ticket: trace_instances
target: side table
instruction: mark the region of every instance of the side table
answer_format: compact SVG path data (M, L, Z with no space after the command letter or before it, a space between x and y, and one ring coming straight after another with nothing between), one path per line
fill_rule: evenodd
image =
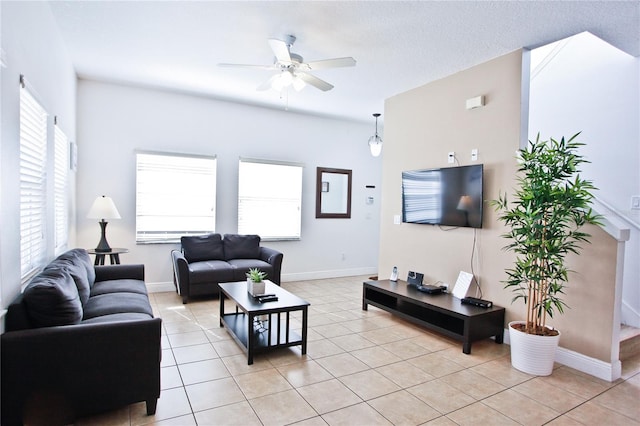
M122 248L113 248L108 252L99 252L94 249L87 249L88 254L96 255L94 265L105 265L105 258L108 254L110 259L111 264L120 264L120 260L119 255L124 253L128 253L130 249Z

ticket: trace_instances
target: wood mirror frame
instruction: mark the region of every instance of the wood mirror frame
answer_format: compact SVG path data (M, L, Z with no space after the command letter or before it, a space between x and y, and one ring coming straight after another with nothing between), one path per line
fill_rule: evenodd
M351 213L352 173L353 170L317 167L316 180L316 218L351 218Z

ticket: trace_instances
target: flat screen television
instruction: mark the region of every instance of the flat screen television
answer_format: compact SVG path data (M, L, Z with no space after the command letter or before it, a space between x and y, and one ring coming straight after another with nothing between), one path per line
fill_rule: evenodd
M483 215L483 164L475 165L407 171L402 171L402 220L406 223L412 223L462 227L481 228Z

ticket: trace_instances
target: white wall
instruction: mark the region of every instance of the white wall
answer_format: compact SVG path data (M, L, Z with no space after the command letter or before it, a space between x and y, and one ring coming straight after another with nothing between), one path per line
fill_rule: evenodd
M586 144L581 151L591 163L583 167L585 177L593 180L598 190L596 196L613 207L627 217L635 217L630 208L631 196L640 194L640 130L638 117L640 113L640 59L632 57L589 33L585 32L561 42L563 46L531 82L530 104L529 139L534 139L539 130L542 138L570 136L582 130L578 140ZM640 229L631 226L631 236L625 248L622 322L640 328Z
M59 124L71 141L75 140L76 122L75 112L76 102L76 76L47 3L41 2L0 2L1 14L1 45L6 54L7 67L1 70L1 131L0 158L1 162L0 237L0 270L1 306L6 306L20 291L20 280L19 151L19 77L22 73L35 89L39 99L49 114L48 127L49 147L53 147L53 117L57 115ZM74 205L73 175L71 179L70 206ZM48 247L47 258L54 258L52 242ZM51 236L52 223L48 223L48 231ZM74 214L70 212L72 225L75 219ZM72 226L71 241L75 238ZM48 203L49 210L52 204Z
M222 233L237 232L238 157L278 160L303 163L302 237L300 241L272 242L264 244L284 252L283 280L304 279L374 273L378 259L381 159L370 156L367 144L373 125L267 109L174 93L99 82L80 80L78 88L78 140L79 144L77 180L78 246L93 248L99 239L99 227L95 220L85 219L94 197L105 194L113 198L123 219L109 222L107 233L111 247L128 247L132 252L121 256L122 263L145 263L147 283L166 283L172 281L170 250L179 246L170 244L135 245L135 149L214 155L218 158L217 213L216 231ZM315 175L318 166L353 170L352 219L315 219ZM365 205L366 196L375 196L374 205ZM366 189L364 185L375 185L376 189Z

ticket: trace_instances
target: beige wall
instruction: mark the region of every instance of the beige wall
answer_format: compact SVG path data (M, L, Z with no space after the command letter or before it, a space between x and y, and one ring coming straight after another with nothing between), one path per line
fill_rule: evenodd
M471 149L479 149L478 163L484 164L484 200L495 199L501 191L511 191L515 184L515 152L519 147L522 130L527 124L521 122L522 98L523 51L519 50L453 75L388 99L385 104L385 120L379 277L387 279L393 266L397 266L400 278L405 279L409 270L423 272L427 283L442 281L453 286L460 270L470 272L474 230L469 228L440 228L436 226L412 224L393 225L394 215L401 215L401 171L406 170L447 166L447 152L454 151L460 165L471 165ZM580 273L578 278L572 276L566 302L573 308L558 323L564 335L560 346L609 362L615 262L615 242L607 235L601 235L597 228L599 240L607 242L589 247L588 255L571 264ZM511 306L512 293L503 289L504 270L511 265L514 255L501 250L507 241L500 236L504 230L491 206L485 201L483 228L477 231L477 250L473 262L474 274L479 278L484 298L507 308L507 321L523 319L524 307L521 302ZM465 100L483 94L487 100L484 107L471 110L465 109ZM574 280L590 281L597 271L598 283L578 283L589 288L589 292L573 292ZM591 334L587 340L580 337L585 324L590 324ZM591 297L599 299L597 305Z

